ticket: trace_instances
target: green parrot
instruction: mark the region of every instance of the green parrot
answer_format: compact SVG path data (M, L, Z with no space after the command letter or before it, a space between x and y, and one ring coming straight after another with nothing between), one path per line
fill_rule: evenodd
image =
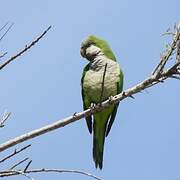
M93 104L99 104L103 101L108 99L110 97L122 92L123 86L123 73L119 65L116 61L115 55L113 53L110 47L106 41L97 37L93 35L89 35L82 43L80 52L82 57L86 58L89 62L85 67L83 73L81 81L82 92L83 106L84 110L88 109ZM119 103L110 106L101 112L98 112L91 116L86 117L86 120L89 132L92 133L93 131L93 158L95 163L96 169L98 166L101 170L103 166L103 156L105 137L107 137L114 121Z

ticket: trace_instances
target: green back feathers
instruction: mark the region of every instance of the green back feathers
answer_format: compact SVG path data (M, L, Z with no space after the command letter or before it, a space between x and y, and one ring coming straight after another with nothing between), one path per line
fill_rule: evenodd
M93 35L89 35L85 41L82 43L86 45L87 44L93 44L101 49L102 49L102 51L106 57L114 61L116 61L116 58L110 47L106 41L97 37Z

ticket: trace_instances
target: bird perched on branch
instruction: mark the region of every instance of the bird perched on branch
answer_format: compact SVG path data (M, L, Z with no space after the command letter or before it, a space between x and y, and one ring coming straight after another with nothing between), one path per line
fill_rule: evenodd
M80 52L82 57L86 58L89 62L85 67L83 73L81 81L82 91L83 106L84 110L88 109L92 104L99 104L110 97L115 95L121 92L123 88L123 73L119 65L116 61L115 56L110 47L106 41L97 37L93 35L89 35L82 43ZM116 116L117 110L119 103L110 106L101 112L98 112L91 116L86 117L86 120L89 132L92 133L93 131L93 158L95 163L96 169L98 166L101 170L103 166L103 155L105 138L109 133Z

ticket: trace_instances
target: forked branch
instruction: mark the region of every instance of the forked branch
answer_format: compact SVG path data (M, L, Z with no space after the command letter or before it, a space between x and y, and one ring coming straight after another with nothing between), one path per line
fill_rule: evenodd
M0 65L0 70L4 68L6 66L11 62L18 58L20 56L28 50L33 46L41 39L42 39L45 34L51 29L51 26L49 26L44 32L33 41L28 45L26 45L24 49L23 49L18 53L10 58Z

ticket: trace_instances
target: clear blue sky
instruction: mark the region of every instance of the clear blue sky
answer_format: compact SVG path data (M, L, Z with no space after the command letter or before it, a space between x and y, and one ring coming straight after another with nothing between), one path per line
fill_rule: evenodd
M0 21L1 26L8 21L15 23L12 29L1 43L0 52L8 51L7 57L14 54L50 25L54 26L45 38L28 52L0 72L1 91L0 96L0 110L2 114L5 108L13 113L6 127L0 130L0 142L48 124L82 110L82 103L80 89L80 80L83 68L87 62L79 56L80 42L89 34L94 34L107 40L114 51L124 71L125 77L125 89L134 85L148 76L159 61L160 53L164 50L167 39L161 36L169 27L173 27L174 23L180 20L180 0L135 0L113 0L109 1L101 0L93 0L89 1L79 0L73 1L67 0L25 1L21 0L15 1L6 0L1 2ZM104 159L104 167L102 171L95 169L92 157L92 138L89 134L84 119L66 127L17 146L17 148L32 142L32 147L22 154L13 159L13 162L9 162L9 166L25 157L30 157L33 161L31 167L38 167L74 169L84 170L107 180L113 179L132 180L175 180L180 178L180 121L179 116L180 82L176 80L169 80L164 83L136 95L134 100L130 98L123 101L120 105L116 120L109 136L106 140ZM74 179L83 180L92 178L73 174L43 175L32 175L36 179ZM1 157L13 150L1 153ZM6 167L7 163L1 165L1 169ZM10 179L23 179L18 177Z

